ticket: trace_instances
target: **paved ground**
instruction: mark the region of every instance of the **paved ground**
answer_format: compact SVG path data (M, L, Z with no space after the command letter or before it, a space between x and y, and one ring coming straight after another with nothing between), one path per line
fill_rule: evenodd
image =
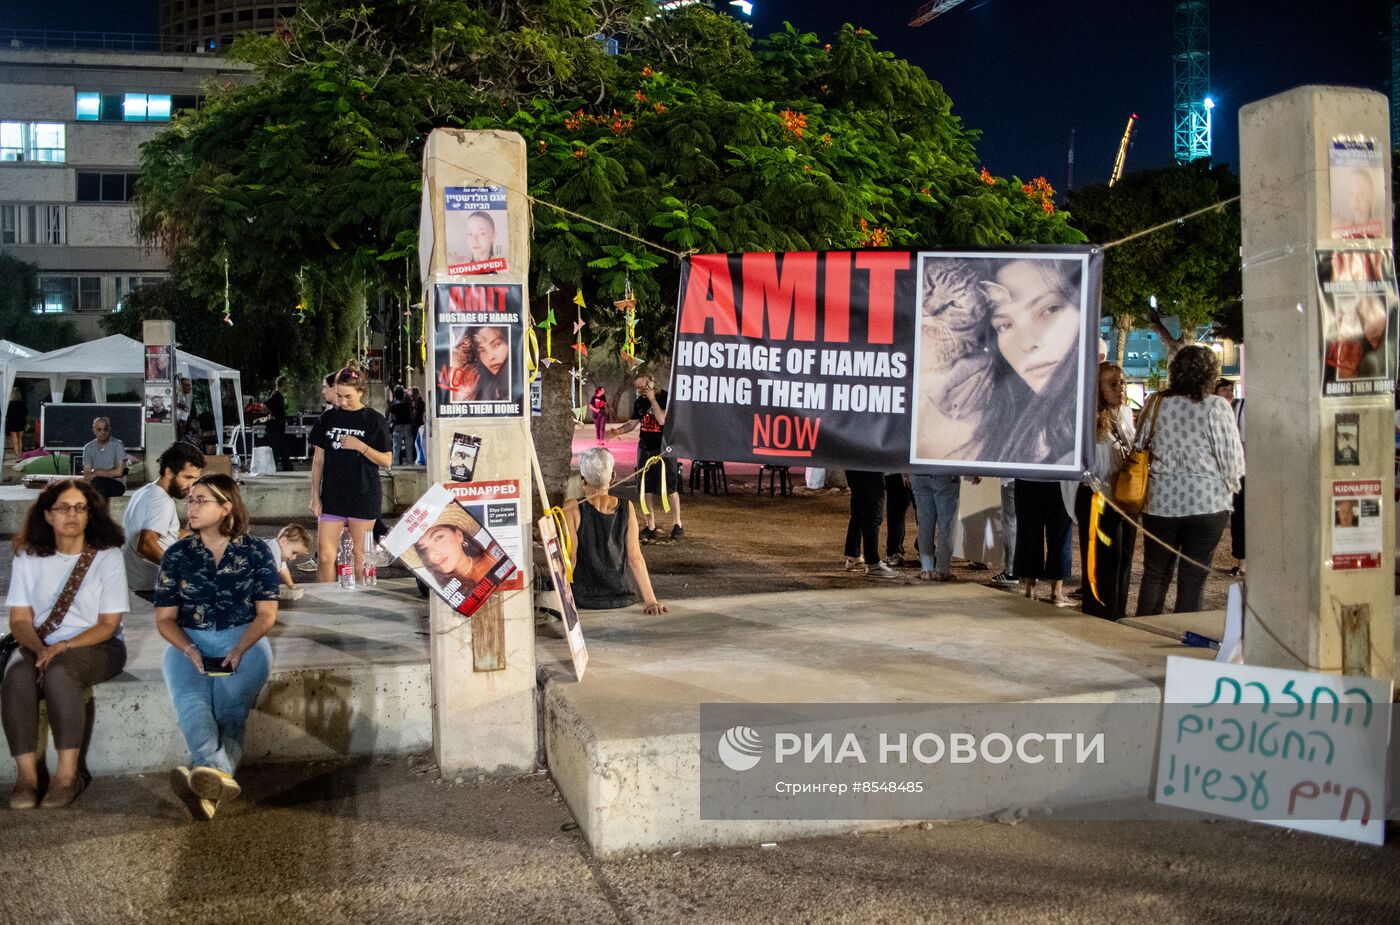
M427 756L368 763L260 767L242 773L247 795L208 826L187 821L161 776L98 780L71 811L0 814L0 923L521 922L804 922L1181 923L1400 922L1400 847L1371 848L1234 822L1026 823L964 822L750 848L704 850L604 862L591 858L546 775L443 782ZM728 496L683 496L687 539L648 547L646 553L662 598L858 586L864 582L838 567L849 495L831 491L756 498L752 477L737 473ZM1211 579L1206 606L1223 606L1225 580ZM0 575L8 571L8 547L0 551ZM960 571L961 578L984 581L986 573Z
M1382 923L1400 920L1400 847L1373 849L1239 823L955 823L759 847L701 850L604 862L591 858L545 776L441 782L427 758L365 764L260 768L244 774L247 795L210 824L186 822L160 777L100 780L68 811L0 814L0 921L43 923L215 923L658 922L787 922L1192 923Z

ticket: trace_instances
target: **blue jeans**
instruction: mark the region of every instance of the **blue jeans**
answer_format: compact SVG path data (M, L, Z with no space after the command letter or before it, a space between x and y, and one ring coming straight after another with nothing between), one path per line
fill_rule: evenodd
M920 561L922 569L943 576L950 574L953 551L953 532L959 508L960 480L957 476L913 474L909 477L916 510ZM937 540L935 544L935 526L937 530Z
M211 767L233 775L241 759L246 720L269 676L271 663L271 646L264 637L244 654L236 671L225 677L211 677L197 672L189 657L172 646L166 650L163 661L163 674L172 698L180 728L191 754L190 767ZM186 629L186 633L202 654L212 657L227 655L243 636L247 625L219 630Z
M1014 490L1014 479L1002 479L1000 488L1001 500L1003 547L1003 570L1006 575L1015 577L1015 554L1017 527Z

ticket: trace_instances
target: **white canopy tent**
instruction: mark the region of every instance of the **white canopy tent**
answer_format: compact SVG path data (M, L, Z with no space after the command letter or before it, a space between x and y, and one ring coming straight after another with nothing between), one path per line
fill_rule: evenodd
M142 343L121 334L107 337L43 354L9 358L0 352L0 367L3 371L4 394L8 396L17 378L48 379L52 401L61 403L66 384L71 380L91 380L95 401L106 401L108 380L144 380L145 349ZM208 381L216 430L222 444L224 421L222 401L224 380L230 380L237 405L239 426L243 426L243 401L240 375L237 370L181 351L176 348L176 362L178 375ZM3 462L3 448L0 446L0 462Z
M36 351L7 340L0 339L0 363L6 364L18 358L28 358L36 356Z

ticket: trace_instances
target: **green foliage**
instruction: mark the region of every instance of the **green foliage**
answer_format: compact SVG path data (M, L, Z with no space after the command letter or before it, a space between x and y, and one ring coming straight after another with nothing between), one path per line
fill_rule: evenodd
M1241 339L1240 210L1235 203L1218 210L1111 249L1104 256L1103 310L1128 328L1152 326L1170 346L1179 342L1162 324L1165 316L1177 316L1186 340L1199 325L1215 325L1217 333ZM1078 190L1068 198L1075 225L1093 241L1108 242L1238 195L1240 182L1228 167L1195 163L1127 174L1114 187L1098 186ZM1154 311L1149 301L1154 295L1159 306Z
M370 288L403 291L404 260L417 240L421 146L434 126L518 131L528 143L531 194L679 252L1080 241L1083 236L1018 182L979 177L974 132L963 127L942 87L908 63L877 49L873 35L847 25L828 43L790 27L767 39L753 40L738 22L699 6L658 16L651 0L509 0L491 4L418 0L310 0L292 21L289 35L239 38L232 54L256 65L260 84L213 91L200 112L185 116L144 148L138 195L143 233L169 248L187 307L205 305L206 326L216 322L223 298L223 254L229 259L235 333L249 352L271 352L263 367L313 371L344 356L365 318L356 308ZM531 271L535 291L584 289L592 333L619 339L622 322L610 305L630 283L636 290L642 355L656 358L668 352L678 276L678 260L542 204L535 206ZM299 272L315 294L305 323L289 325ZM596 34L618 37L624 53L608 57ZM568 299L555 299L563 324Z
M45 352L78 343L80 339L72 322L57 320L34 314L33 308L41 300L36 267L9 254L0 253L0 338L40 352Z

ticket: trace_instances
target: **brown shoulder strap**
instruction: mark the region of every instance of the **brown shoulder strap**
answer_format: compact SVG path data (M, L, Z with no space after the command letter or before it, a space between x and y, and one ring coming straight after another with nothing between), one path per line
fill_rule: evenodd
M73 568L48 617L37 631L39 638L43 641L60 626L74 600L98 550L91 546L85 546Z
M1149 400L1152 408L1145 410L1144 417L1150 417L1150 421L1145 421L1144 431L1146 436L1141 448L1150 452L1152 442L1155 437L1155 429L1162 401L1162 392L1156 392Z

